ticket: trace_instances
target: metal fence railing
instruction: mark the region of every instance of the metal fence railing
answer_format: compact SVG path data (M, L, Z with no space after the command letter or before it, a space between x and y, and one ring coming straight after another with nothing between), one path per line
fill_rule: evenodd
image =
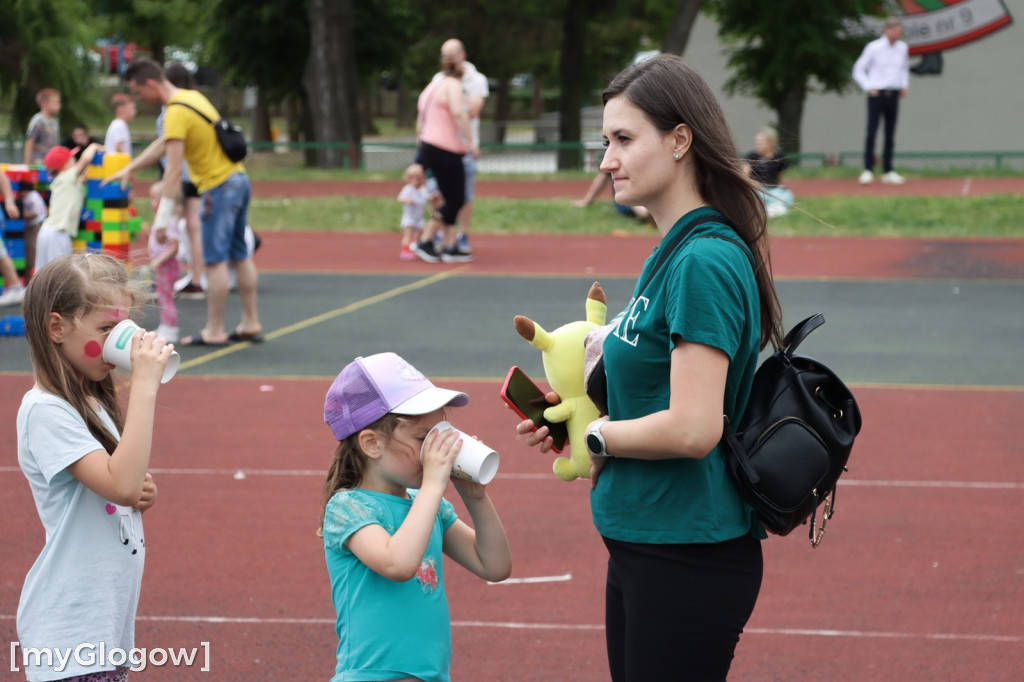
M415 144L412 140L374 141L362 142L357 162L349 143L285 142L262 142L250 143L251 152L245 163L253 167L300 168L306 165L308 152L312 150L328 150L345 169L358 168L369 172L398 171L414 161ZM481 144L481 156L478 172L482 174L549 174L559 170L559 159L579 170L596 172L603 155L603 145L599 142L590 140L583 142L518 142ZM895 152L895 166L906 170L1024 171L1024 151L1005 151ZM832 166L859 168L862 160L862 152L843 151L838 153L807 152L791 156L804 168ZM22 161L24 140L20 138L0 138L0 163L18 163ZM150 140L141 140L133 145L137 153L146 147Z

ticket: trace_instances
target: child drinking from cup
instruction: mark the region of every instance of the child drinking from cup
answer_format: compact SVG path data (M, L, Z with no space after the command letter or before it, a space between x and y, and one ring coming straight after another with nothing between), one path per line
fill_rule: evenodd
M463 443L460 433L452 427L441 431L434 426L446 419L445 407L466 405L467 394L437 387L394 352L357 358L343 369L327 392L323 414L338 443L325 486L322 532L337 618L336 629L339 638L335 679L416 679L428 682L450 681L451 644L450 619L443 577L442 552L479 577L493 582L507 579L512 569L507 536L483 484L451 477L453 463ZM473 528L458 519L451 503L442 497L451 479L473 520Z
M102 348L112 328L144 304L144 293L133 286L122 263L102 254L74 254L57 258L41 269L29 283L23 304L25 329L36 383L24 396L17 418L18 461L31 489L45 533L45 545L25 579L17 614L17 631L22 650L73 650L86 643L105 650L133 650L135 618L146 552L141 513L153 505L158 491L148 471L152 446L156 396L173 347L154 333L140 330L132 341L132 380L126 411L122 411ZM23 665L28 681L73 678L124 680L129 670L104 660L72 657L61 671L52 660L28 656Z

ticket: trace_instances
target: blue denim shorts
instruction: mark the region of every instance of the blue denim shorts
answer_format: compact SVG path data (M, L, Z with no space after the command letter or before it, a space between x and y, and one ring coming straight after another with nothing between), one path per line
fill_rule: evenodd
M474 157L472 153L468 153L463 156L463 163L466 183L465 198L465 203L472 203L474 196L475 180L478 164L478 160Z
M203 205L201 215L204 264L213 265L229 261L241 261L250 256L245 240L245 228L247 224L251 189L249 178L245 173L239 172L233 174L222 184L202 194Z

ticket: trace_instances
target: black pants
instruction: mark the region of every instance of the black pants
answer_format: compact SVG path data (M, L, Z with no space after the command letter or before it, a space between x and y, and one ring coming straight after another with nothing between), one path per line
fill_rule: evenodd
M442 222L449 226L455 225L458 212L465 203L465 170L463 164L462 155L439 148L421 141L419 152L420 161L425 168L431 170L438 185L438 190L443 198L444 202L438 210Z
M628 543L604 538L609 554L606 600L606 634L611 677L614 682L687 681L721 681L726 679L739 637L754 608L762 580L763 562L760 541L749 535L716 544L684 544L662 545Z
M864 169L871 170L874 166L874 152L876 136L880 118L884 119L883 172L890 172L893 168L894 137L899 107L899 90L881 90L877 96L869 96L867 107L868 112L866 136L864 154Z

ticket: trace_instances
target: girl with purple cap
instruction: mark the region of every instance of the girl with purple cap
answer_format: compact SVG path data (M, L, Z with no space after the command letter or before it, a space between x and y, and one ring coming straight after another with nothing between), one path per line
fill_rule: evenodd
M451 503L443 497L461 441L456 429L440 431L432 427L446 419L445 407L466 405L467 394L438 387L394 352L356 358L342 370L327 392L323 416L339 443L325 485L323 522L321 529L337 618L335 627L339 638L335 682L351 679L449 681L451 657L450 617L443 579L442 553L484 580L501 581L511 574L510 548L504 529L483 484L457 478L451 478L473 520L473 527L458 519Z

